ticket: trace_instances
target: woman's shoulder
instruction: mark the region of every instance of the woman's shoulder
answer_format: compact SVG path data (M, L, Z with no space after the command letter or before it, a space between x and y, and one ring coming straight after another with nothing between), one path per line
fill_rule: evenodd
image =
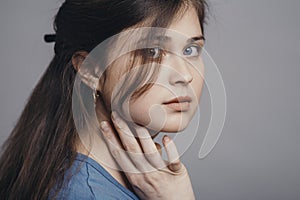
M97 162L91 158L83 154L78 153L76 158L73 164L70 169L66 172L65 177L69 177L67 183L61 189L56 199L120 199L138 199L136 195L123 186L116 180Z

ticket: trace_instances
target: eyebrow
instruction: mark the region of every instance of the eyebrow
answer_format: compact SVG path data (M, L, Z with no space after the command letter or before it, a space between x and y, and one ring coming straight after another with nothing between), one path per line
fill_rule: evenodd
M197 36L187 39L186 43L191 43L196 41L201 40L205 41L206 40L204 36L202 35L198 35L200 36ZM162 42L168 42L172 40L172 38L168 36L155 36L154 39Z
M194 37L193 37L187 40L187 43L195 42L196 41L201 40L205 41L206 40L204 36L202 35Z

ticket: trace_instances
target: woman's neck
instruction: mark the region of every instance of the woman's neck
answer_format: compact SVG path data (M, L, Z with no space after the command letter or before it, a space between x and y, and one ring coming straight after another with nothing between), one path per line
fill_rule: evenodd
M79 133L80 137L77 143L77 152L81 153L90 157L100 164L107 172L111 175L122 185L129 190L133 191L131 186L126 177L124 173L114 159L110 152L102 135L97 132L101 129L95 128L96 129L83 130ZM112 122L110 118L111 114L106 108L106 104L105 106L102 100L99 98L97 102L96 111L97 119L92 119L99 124L103 121L108 121L112 126ZM149 132L152 136L153 139L158 133L153 132L149 130ZM157 144L156 144L158 148L161 147Z
M128 189L132 191L133 191L131 186L126 177L124 173L120 170L118 165L115 161L110 153L108 148L103 138L98 137L94 144L97 144L97 147L92 149L88 147L84 144L85 142L80 139L78 141L76 147L77 152L85 155L91 158L101 165L107 172L123 186ZM86 133L90 135L92 133Z
M132 188L125 175L120 169L118 165L112 156L101 133L97 133L99 129L97 129L81 130L79 134L80 136L76 146L77 152L81 153L88 156L93 159L97 162L114 178L122 185L126 188L132 191ZM109 121L111 124L110 114L107 110L102 102L98 100L97 102L96 111L97 119L92 119L100 124L101 121Z

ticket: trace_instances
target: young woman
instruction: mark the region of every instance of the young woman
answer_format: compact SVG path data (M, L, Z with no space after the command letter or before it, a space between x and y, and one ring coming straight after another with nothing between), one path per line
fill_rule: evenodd
M168 1L154 0L142 1L124 0L67 0L60 8L56 16L54 24L56 34L45 38L47 42L55 41L55 56L32 93L27 104L9 138L4 144L0 162L0 196L4 199L151 199L195 199L186 167L180 162L176 148L171 138L165 136L163 141L168 157L167 162L162 159L158 146L152 140L160 131L169 132L178 132L186 127L194 114L200 99L203 82L203 65L200 55L204 40L203 33L203 26L205 18L206 4L205 0L188 0ZM74 97L76 80L79 76L84 84L80 85L86 93L82 96L94 97L96 118L102 128L97 133L83 125L79 128L78 124L89 124L84 122L87 118L78 116L75 109L78 105L84 107L87 115L92 112L85 101ZM85 66L93 60L91 54L97 46L116 34L121 34L100 48L107 66L100 66L101 76L97 73L86 73ZM146 48L136 48L120 55L122 47L132 42L136 45L146 34ZM93 134L94 147L90 147L85 138ZM142 27L156 27L145 32L138 32ZM137 30L137 37L127 30ZM94 66L99 66L95 61Z

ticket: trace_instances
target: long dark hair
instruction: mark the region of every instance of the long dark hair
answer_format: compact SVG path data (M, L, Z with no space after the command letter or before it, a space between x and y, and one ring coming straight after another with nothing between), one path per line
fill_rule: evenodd
M77 51L90 51L107 38L118 33L127 28L149 19L153 19L148 25L152 26L167 27L173 18L180 12L183 5L188 4L194 6L197 10L202 30L207 6L205 0L151 0L147 1L137 0L67 0L60 7L54 21L55 36L46 39L55 41L55 54L51 62L31 94L23 111L9 137L2 147L0 162L0 199L48 199L50 190L57 184L62 184L66 170L70 168L77 154L75 146L78 136L72 116L72 91L76 73L71 61L73 54Z

